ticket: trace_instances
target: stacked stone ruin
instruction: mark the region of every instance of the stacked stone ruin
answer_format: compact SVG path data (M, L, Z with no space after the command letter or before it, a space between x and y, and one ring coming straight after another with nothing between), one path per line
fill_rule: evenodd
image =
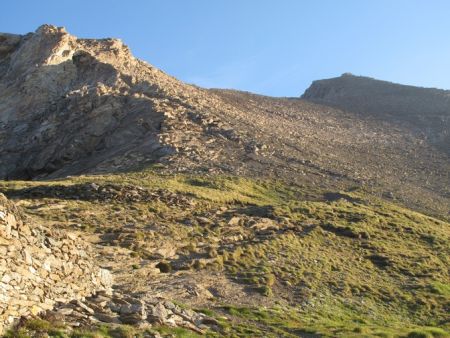
M2 194L0 194L0 334L22 317L28 317L52 309L56 303L67 302L80 299L93 294L97 291L110 291L112 282L109 271L99 268L92 260L89 246L74 234L46 228L42 226L31 224L25 221L18 208Z

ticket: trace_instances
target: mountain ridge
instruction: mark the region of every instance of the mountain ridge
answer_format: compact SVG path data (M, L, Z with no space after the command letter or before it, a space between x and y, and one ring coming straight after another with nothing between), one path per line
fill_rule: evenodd
M2 35L3 52L0 62L1 116L0 177L30 179L63 177L68 175L133 170L159 162L170 172L238 173L243 175L275 177L298 182L340 187L363 184L380 191L398 190L397 197L416 207L423 203L435 209L434 198L443 202L436 205L443 210L448 193L442 185L448 163L447 157L414 128L392 123L390 119L370 119L351 109L341 110L302 99L273 98L235 91L205 89L185 84L144 62L134 58L128 48L118 39L80 39L55 26L43 25L35 32L24 36ZM423 177L423 167L428 168L427 178Z
M439 87L428 86L424 86L412 84L407 84L395 81L388 80L384 80L376 77L364 75L359 75L349 72L345 72L338 76L317 80L313 80L311 84L317 81L329 80L333 79L342 78L348 77L346 78L352 78L361 79L372 80L384 83L384 84L397 85L401 85L399 86L414 88L419 89L423 89L437 91L446 92L450 92L450 89L443 88ZM300 95L301 97L304 93ZM305 90L306 91L309 87Z

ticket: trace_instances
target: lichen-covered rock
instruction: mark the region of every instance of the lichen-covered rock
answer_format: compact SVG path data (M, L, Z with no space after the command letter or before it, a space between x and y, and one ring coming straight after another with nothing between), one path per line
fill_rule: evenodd
M100 290L110 292L112 284L112 278L109 271L99 268L92 260L89 246L74 234L59 231L27 223L23 218L19 209L2 194L0 196L0 331L10 326L19 318L23 316L36 315L44 311L52 309L56 302L65 302L82 299Z

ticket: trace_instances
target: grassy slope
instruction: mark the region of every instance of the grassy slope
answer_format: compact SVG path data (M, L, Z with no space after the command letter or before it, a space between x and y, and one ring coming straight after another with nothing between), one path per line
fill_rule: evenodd
M53 226L80 228L87 232L118 232L124 223L144 224L150 220L164 222L165 231L148 234L144 228L139 232L130 248L138 255L147 255L144 243L172 238L185 244L183 255L189 259L191 251L199 254L198 243L210 242L214 255L208 254L210 258L192 265L192 269L222 271L230 278L248 286L248 291L266 295L269 301L259 306L250 307L239 304L212 304L203 310L220 319L221 334L245 336L295 336L315 333L327 336L404 336L419 337L446 336L450 327L448 314L450 303L449 257L450 227L447 223L369 196L361 191L343 192L323 198L327 192L296 186L287 186L280 182L256 181L243 178L223 177L164 176L149 170L125 175L83 176L48 182L25 182L17 181L1 182L0 191L18 199L28 215L38 221ZM111 201L107 203L65 196L30 197L24 189L35 186L72 186L92 182L101 185L138 186L151 190L164 189L191 198L196 203L190 208L172 206L160 201L144 202ZM269 216L281 224L279 231L255 239L244 224L238 230L244 239L235 244L217 245L212 239L223 238L227 233L227 223L233 214L214 216L217 209L224 206L245 220L247 208L271 209ZM213 219L212 224L193 223L193 231L187 231L184 220L205 215Z

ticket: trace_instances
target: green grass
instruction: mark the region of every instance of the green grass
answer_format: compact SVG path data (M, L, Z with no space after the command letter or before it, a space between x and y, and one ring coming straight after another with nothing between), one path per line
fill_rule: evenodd
M319 337L369 337L440 338L449 337L449 333L439 328L429 327L417 327L413 328L403 327L392 328L360 323L336 325L312 325L305 322L302 315L294 309L277 308L255 308L228 306L223 306L216 310L226 313L230 319L226 320L221 319L215 311L203 309L209 316L219 318L221 333L216 333L211 331L206 333L207 337L227 336L232 337L296 337L306 334ZM110 326L106 325L71 331L61 325L35 319L25 322L23 326L7 332L3 337L8 338L23 338L44 337L67 338L137 338L145 336L145 330L139 330L129 326ZM158 326L150 329L159 333L164 337L196 338L201 336L189 329Z
M173 206L162 201L140 202L103 202L57 198L20 198L20 205L28 216L42 224L94 233L120 233L124 224L134 224L138 231L130 235L133 240L117 243L131 249L134 257L156 260L148 243L168 244L177 243L177 255L186 260L190 269L221 272L244 286L262 304L251 307L241 304L229 304L223 307L212 306L203 310L218 318L223 336L271 337L292 337L307 333L335 337L447 337L449 328L448 313L450 302L449 266L450 262L450 224L369 195L359 190L339 192L340 199L327 200L324 196L325 191L296 186L286 186L283 182L224 176L164 175L148 170L129 174L85 176L53 181L16 181L0 182L0 190L12 196L27 187L61 185L66 186L88 183L136 186L151 190L164 189L194 201L191 206ZM228 222L232 216L253 217L254 210L268 212L281 228L278 232L257 239L248 224L235 225L233 235L242 236L242 240L225 244L230 228ZM161 333L184 337L195 337L195 333L181 329L157 328ZM158 259L168 274L177 268L176 262ZM76 332L71 334L107 336L111 332L99 329L93 332ZM212 220L210 225L199 223L195 218L206 216ZM159 223L159 228L150 231L144 227L150 223ZM25 327L15 333L27 334L31 327ZM219 209L232 210L231 214L217 213ZM141 266L133 263L129 266L137 270ZM219 319L221 314L228 316L230 320Z
M305 237L295 233L287 233L261 243L237 247L236 251L223 253L224 265L228 272L243 283L251 285L269 295L277 294L277 288L286 288L282 285L291 285L293 290L300 293L298 299L314 302L314 308L309 303L305 305L305 314L319 314L314 320L329 317L338 321L347 322L358 313L368 321L388 324L408 322L414 325L420 323L436 326L447 318L446 307L448 302L441 300L448 297L448 284L443 283L448 279L449 254L448 245L449 240L448 225L389 204L357 205L344 201L332 202L303 202L300 208L305 223L313 229ZM424 232L437 239L431 242L419 240ZM344 314L340 309L344 308L341 304L346 304ZM273 275L269 284L266 278ZM268 288L273 288L273 292L267 292Z
M194 333L194 332L184 328L158 327L156 327L155 330L165 336L170 336L170 335L181 338L197 338L202 337L198 334Z
M63 325L59 324L51 323L45 320L37 319L33 319L25 322L19 327L8 331L3 338L28 338L41 337L64 338L140 338L145 337L146 330L142 330L126 325L114 325L116 326L103 325L94 327L71 330ZM192 331L182 328L174 328L163 326L153 327L150 332L158 332L164 337L196 338L201 336Z
M324 321L320 323L312 323L300 312L293 308L283 308L279 307L269 308L256 308L229 306L225 306L221 308L232 318L232 322L223 323L225 331L230 334L234 333L240 336L250 337L253 335L245 333L245 330L268 337L297 337L306 334L319 337L396 337L449 337L449 333L439 328L431 327L405 326L400 323L396 326L383 326L371 323L367 323L363 320L354 318L343 322L330 321L328 322Z
M445 297L448 299L450 299L450 283L444 283L436 281L431 283L431 289L433 293L436 293Z

